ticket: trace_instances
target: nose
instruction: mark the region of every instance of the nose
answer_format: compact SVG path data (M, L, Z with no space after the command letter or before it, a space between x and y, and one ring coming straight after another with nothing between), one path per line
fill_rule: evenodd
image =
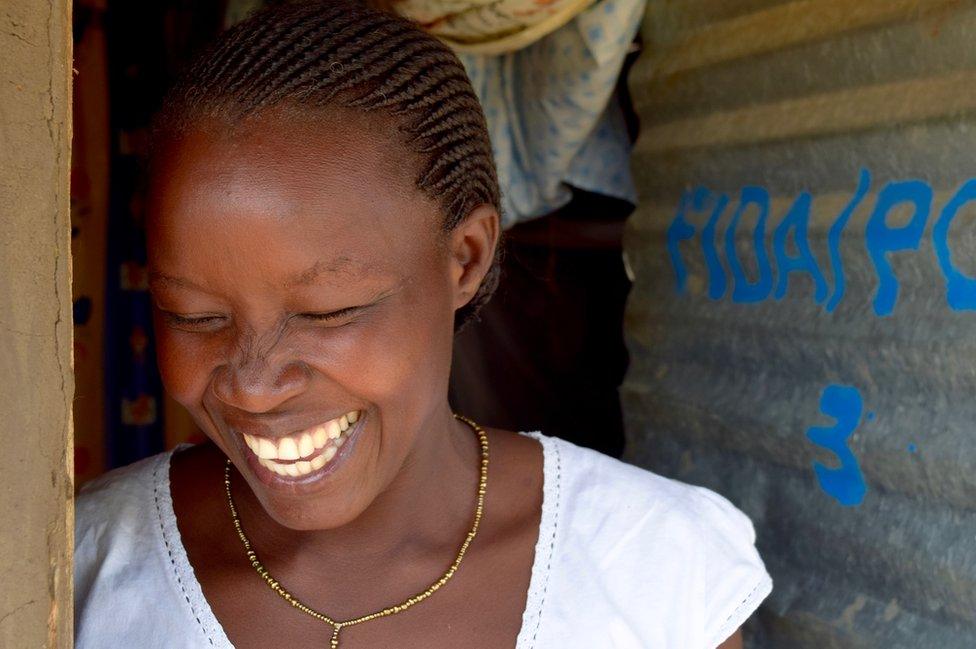
M302 362L275 363L267 358L253 358L224 366L218 373L213 383L213 392L220 401L241 411L253 413L267 413L273 411L293 397L301 393L306 389L309 379L309 368Z

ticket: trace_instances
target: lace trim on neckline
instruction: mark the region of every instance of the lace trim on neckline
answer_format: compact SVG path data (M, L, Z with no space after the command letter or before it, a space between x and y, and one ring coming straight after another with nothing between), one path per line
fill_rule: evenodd
M516 643L516 649L535 649L544 611L544 606L549 587L552 560L555 553L561 501L562 470L559 444L559 440L536 431L519 433L537 440L543 448L543 501L539 529L525 609L523 613L522 624Z

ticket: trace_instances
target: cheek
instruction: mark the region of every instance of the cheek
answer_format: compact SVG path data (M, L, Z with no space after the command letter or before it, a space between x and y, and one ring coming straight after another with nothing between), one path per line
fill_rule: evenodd
M192 412L201 400L214 366L209 360L212 356L207 344L202 344L199 337L171 330L157 323L156 331L157 357L160 374L164 386L173 399Z
M347 392L387 409L399 401L408 401L424 394L421 387L428 383L439 364L434 360L439 354L434 339L423 330L412 328L398 316L351 327L344 331L334 331L324 335L310 332L300 346L306 351L302 354L306 362Z
M453 316L449 295L430 290L427 283L428 290L414 292L407 288L397 298L396 304L384 305L382 313L367 318L344 331L339 329L310 343L316 347L307 357L307 362L353 394L381 407L385 415L394 415L416 421L430 405L430 401L442 400L446 394L453 338Z

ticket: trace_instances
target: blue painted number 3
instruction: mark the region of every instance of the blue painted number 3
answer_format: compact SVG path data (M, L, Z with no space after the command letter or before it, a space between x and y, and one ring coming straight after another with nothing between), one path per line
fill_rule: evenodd
M839 468L831 468L814 460L813 466L821 488L840 503L846 506L858 505L863 501L867 488L857 460L847 444L848 439L860 422L863 409L863 400L858 390L852 386L830 385L824 389L820 402L820 409L823 414L836 419L836 425L829 427L812 427L806 433L808 438L815 444L833 452L841 462Z

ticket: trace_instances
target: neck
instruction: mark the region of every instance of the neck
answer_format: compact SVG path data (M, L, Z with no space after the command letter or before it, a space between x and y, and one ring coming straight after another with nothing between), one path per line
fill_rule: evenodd
M238 488L234 498L246 530L260 553L285 564L304 564L303 556L328 570L357 570L370 565L388 565L392 560L400 562L432 553L436 556L456 550L473 521L480 462L480 449L477 435L469 425L454 418L446 401L424 423L416 444L393 480L374 500L366 510L352 521L338 528L318 531L297 531L281 526L268 515L249 489Z

